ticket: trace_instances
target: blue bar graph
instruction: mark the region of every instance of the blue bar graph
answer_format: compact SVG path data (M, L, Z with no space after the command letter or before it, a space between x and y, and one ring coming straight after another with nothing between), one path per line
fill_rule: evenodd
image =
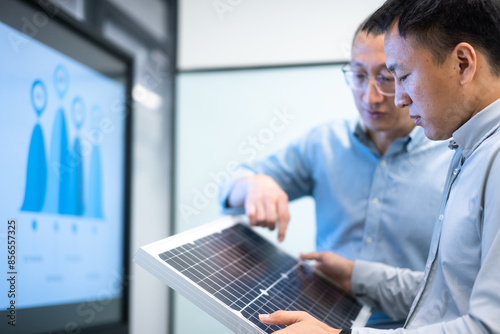
M21 210L26 211L53 214L62 214L76 216L81 216L104 219L102 199L102 169L99 143L93 143L90 150L90 155L87 173L85 169L84 154L80 137L82 127L86 120L86 104L80 96L74 96L71 106L69 118L62 106L58 108L54 119L47 153L45 148L43 131L39 121L35 124L28 151L25 194ZM69 91L70 74L64 65L58 65L54 72L54 90L61 106L65 100ZM31 87L32 105L39 119L47 105L48 91L44 83L36 79ZM92 124L99 124L101 113L92 112ZM69 138L69 127L74 125L73 138ZM94 106L92 110L100 110L99 106Z

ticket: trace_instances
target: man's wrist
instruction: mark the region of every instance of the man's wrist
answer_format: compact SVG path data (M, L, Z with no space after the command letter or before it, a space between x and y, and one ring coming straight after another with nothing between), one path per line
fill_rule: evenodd
M226 202L226 208L238 208L243 207L247 195L248 187L247 181L249 177L242 177L235 182L227 197Z

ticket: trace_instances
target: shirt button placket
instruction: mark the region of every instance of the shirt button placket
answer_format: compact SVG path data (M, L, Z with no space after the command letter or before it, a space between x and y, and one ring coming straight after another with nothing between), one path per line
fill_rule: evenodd
M380 196L386 186L386 181L387 177L385 175L387 172L388 164L386 159L381 159L375 167L374 179L372 185L367 211L366 224L363 237L362 258L369 260L374 260L373 256L374 254L374 249L376 242L375 238L379 227L381 214L380 211L381 200Z

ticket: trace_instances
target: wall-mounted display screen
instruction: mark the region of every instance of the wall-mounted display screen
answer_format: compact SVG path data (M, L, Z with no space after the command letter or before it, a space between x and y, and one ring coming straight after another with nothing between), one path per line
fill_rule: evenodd
M124 242L126 223L125 202L126 198L127 116L126 102L128 69L126 63L51 18L51 13L20 2L7 1L1 5L0 40L0 144L0 241L0 267L8 279L1 279L0 306L1 310L0 333L20 333L83 329L105 324L123 322L124 295L126 287L124 260L126 249ZM40 25L44 16L48 20Z

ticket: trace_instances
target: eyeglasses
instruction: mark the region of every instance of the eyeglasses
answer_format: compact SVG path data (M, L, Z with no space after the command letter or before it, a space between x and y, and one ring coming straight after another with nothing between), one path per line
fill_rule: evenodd
M369 80L373 78L375 81L375 85L379 93L386 96L395 96L395 79L391 76L378 75L376 76L369 76L357 70L352 70L349 64L345 64L342 68L346 82L352 89L357 90L366 90Z

